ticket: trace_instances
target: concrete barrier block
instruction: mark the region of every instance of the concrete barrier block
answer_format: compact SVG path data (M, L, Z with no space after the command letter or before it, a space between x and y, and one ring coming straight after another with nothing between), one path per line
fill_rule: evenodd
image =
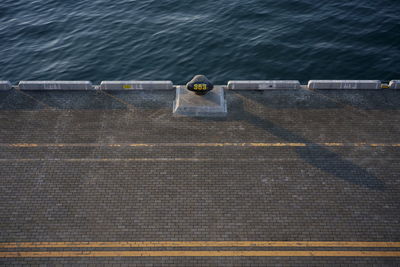
M392 89L400 89L400 80L391 80L389 84L389 88Z
M102 81L100 85L100 89L103 90L170 90L174 89L172 81Z
M10 90L12 88L12 84L8 81L0 81L0 91Z
M310 80L308 83L308 89L362 89L381 89L381 81L377 80Z
M213 90L204 95L198 95L182 86L178 86L176 89L176 98L173 104L173 115L176 116L201 117L222 117L227 115L227 105L224 94L224 90L222 86L215 86Z
M89 81L20 81L18 87L19 85L19 89L24 90L94 90L94 88L91 82Z
M301 89L300 82L296 80L244 80L242 81L229 81L228 84L228 89L235 90L259 90L280 89Z

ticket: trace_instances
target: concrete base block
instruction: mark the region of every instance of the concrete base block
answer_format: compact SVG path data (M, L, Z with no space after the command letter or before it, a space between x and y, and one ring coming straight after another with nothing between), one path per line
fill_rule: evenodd
M389 84L390 89L400 89L400 80L391 80Z
M235 90L264 90L285 89L301 89L301 86L299 81L295 80L241 80L239 81L229 81L228 84L228 89Z
M18 85L19 89L24 90L94 90L94 88L91 82L89 81L20 81Z
M381 81L377 80L310 80L308 83L308 89L362 89L381 89Z
M0 81L0 91L6 90L10 90L12 87L11 83L8 81Z
M224 91L222 86L215 86L213 90L209 92L205 95L196 95L195 93L188 90L183 86L177 86L176 91L176 98L173 104L173 115L176 116L203 117L221 117L227 115L227 108L226 101L224 95Z
M103 90L171 90L173 89L173 85L172 81L102 81L100 85L100 89Z

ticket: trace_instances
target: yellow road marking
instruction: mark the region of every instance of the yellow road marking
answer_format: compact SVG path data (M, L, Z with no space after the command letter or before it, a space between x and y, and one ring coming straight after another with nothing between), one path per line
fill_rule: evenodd
M11 144L8 146L13 147L36 147L40 145L36 144L20 143L18 144Z
M203 162L224 161L244 162L265 161L286 161L289 159L228 159L221 159L221 160L209 158L51 158L17 158L13 159L0 159L0 162L39 162L43 161L64 162L164 162L162 161L169 162Z
M0 252L0 258L19 258L26 257L30 258L35 257L155 257L166 256L170 257L185 256L197 257L201 256L214 257L227 257L245 256L252 257L256 256L261 257L281 256L288 257L354 257L400 257L400 251L42 251L38 252Z
M266 146L267 147L276 147L274 146L281 147L286 147L284 146L293 147L304 147L308 145L305 143L249 143L249 146L262 147Z
M299 158L290 158L286 157L284 158L253 158L176 158L170 157L172 158L14 158L0 159L0 162L220 162L224 163L233 162L237 163L240 162L246 163L265 162L278 162L299 161ZM398 158L392 157L387 157L383 158L381 157L378 159L390 161L393 160L398 160ZM357 160L362 159L359 157L346 157L346 160ZM375 159L371 158L362 157L363 160L369 159Z
M137 143L139 144L128 144L124 146L136 147L149 147L158 146L155 144L143 144ZM119 146L123 146L122 144L119 144Z
M400 147L400 143L342 143L338 142L332 143L326 142L328 143L260 143L249 142L245 143L113 143L109 144L105 143L8 143L0 143L0 147L303 147L312 146L319 145L317 146L336 147Z
M371 247L400 248L400 242L355 242L339 241L335 242L329 241L154 241L134 242L130 242L125 242L18 242L0 243L0 248L36 248L43 247L48 248L71 247L99 248L100 247L128 247L130 248L135 247Z

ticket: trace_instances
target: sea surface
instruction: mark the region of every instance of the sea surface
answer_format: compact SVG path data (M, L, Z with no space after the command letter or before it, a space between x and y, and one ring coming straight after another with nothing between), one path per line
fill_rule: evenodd
M176 84L183 84L196 74L204 74L216 83L222 84L234 79L298 79L304 83L310 79L378 79L383 80L400 79L400 0L394 0L253 0L113 0L0 0L0 79L16 82L20 80L90 80L95 83L105 80L130 80L134 79L171 80Z

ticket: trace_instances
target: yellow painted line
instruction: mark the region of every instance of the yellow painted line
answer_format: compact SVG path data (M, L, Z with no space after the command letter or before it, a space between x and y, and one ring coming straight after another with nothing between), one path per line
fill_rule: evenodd
M127 242L18 242L0 243L0 248L37 248L41 247L48 248L73 247L95 248L116 247L130 247L128 248L137 247L364 247L375 248L379 247L388 248L400 248L400 242L367 242L333 241L154 241L134 242L125 241Z
M295 161L299 161L299 158L291 158L287 157L283 158L223 158L174 158L169 158L6 158L0 159L0 162L64 162L128 162L234 162L236 163L241 162L245 163L268 162L280 162ZM360 159L367 160L365 159L372 160L375 158L357 157L346 157L347 160L358 160ZM398 160L398 158L392 157L381 157L378 159L390 161L394 160Z
M140 144L128 144L125 146L136 147L149 147L158 146L155 144L142 144L138 143ZM124 146L121 144L119 144L119 146Z
M322 143L323 146L328 146L333 147L338 146L339 147L343 146L343 143ZM360 146L358 144L354 144L356 146Z
M12 144L8 145L11 147L37 147L40 145L36 144L20 143L16 144Z
M400 147L400 143L344 143L336 142L314 143L260 143L249 142L245 143L113 143L109 144L105 143L10 143L0 143L0 147L70 147L305 147L319 145L317 146L338 147Z
M400 257L400 251L42 251L38 252L0 252L0 258L21 258L44 257L183 257L181 256L188 257L235 257L239 256L252 257L327 257Z
M14 159L0 159L0 162L40 162L44 161L57 162L211 162L220 161L227 162L231 161L236 162L244 162L267 161L287 161L287 158L283 159L222 159L221 160L210 158L58 158L54 159L48 158L18 158Z
M304 147L308 145L305 143L249 143L250 145L248 146L261 147L295 147Z

